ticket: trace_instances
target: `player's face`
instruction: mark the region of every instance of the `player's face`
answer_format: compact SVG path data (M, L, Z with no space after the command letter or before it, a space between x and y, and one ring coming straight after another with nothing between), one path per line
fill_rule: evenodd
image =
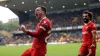
M89 18L91 18L87 15L89 14L83 14L83 19L84 23L88 23L89 22Z
M38 20L39 18L40 20L42 13L41 7L38 7L37 9L36 7L35 14Z

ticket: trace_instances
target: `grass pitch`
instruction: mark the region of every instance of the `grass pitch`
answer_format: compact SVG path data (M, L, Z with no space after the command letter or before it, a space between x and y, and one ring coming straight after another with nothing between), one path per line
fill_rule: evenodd
M67 44L48 44L47 48L48 48L46 56L77 56L78 52L79 49L81 44L75 43L71 43ZM24 52L26 49L30 47L31 46L0 46L0 56L20 56L20 54ZM100 41L97 45L97 51L96 56L100 56Z

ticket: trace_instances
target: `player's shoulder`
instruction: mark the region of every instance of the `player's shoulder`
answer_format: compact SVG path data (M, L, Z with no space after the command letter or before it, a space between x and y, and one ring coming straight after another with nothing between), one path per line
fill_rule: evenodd
M93 22L89 23L92 25L89 26L93 27L96 27L96 24Z
M46 18L42 20L40 24L41 25L45 25L46 26L50 25L50 23L49 19Z
M96 25L95 23L91 21L91 23L89 24L93 25L91 26Z
M49 18L45 18L44 20L46 21L50 21Z
M48 23L52 22L47 18L46 17L43 21L43 22Z
M90 23L91 24L95 24L92 20Z

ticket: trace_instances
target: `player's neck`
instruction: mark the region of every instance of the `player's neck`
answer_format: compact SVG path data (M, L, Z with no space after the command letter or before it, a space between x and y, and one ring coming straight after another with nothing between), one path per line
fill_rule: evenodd
M47 17L44 15L41 17L41 20Z
M40 21L39 19L40 22L47 17L45 16L41 16Z

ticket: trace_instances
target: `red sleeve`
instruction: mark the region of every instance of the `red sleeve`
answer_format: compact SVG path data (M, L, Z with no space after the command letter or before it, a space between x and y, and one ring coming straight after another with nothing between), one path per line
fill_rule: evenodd
M47 30L47 23L41 23L39 26L38 30L34 32L27 32L27 34L33 37L37 37L41 35L42 33L43 35L43 32Z
M92 32L97 30L96 25L94 23L92 26L92 31L91 29Z
M37 37L41 35L41 34L44 30L43 31L40 27L37 31L31 32L28 31L27 34L33 37Z

